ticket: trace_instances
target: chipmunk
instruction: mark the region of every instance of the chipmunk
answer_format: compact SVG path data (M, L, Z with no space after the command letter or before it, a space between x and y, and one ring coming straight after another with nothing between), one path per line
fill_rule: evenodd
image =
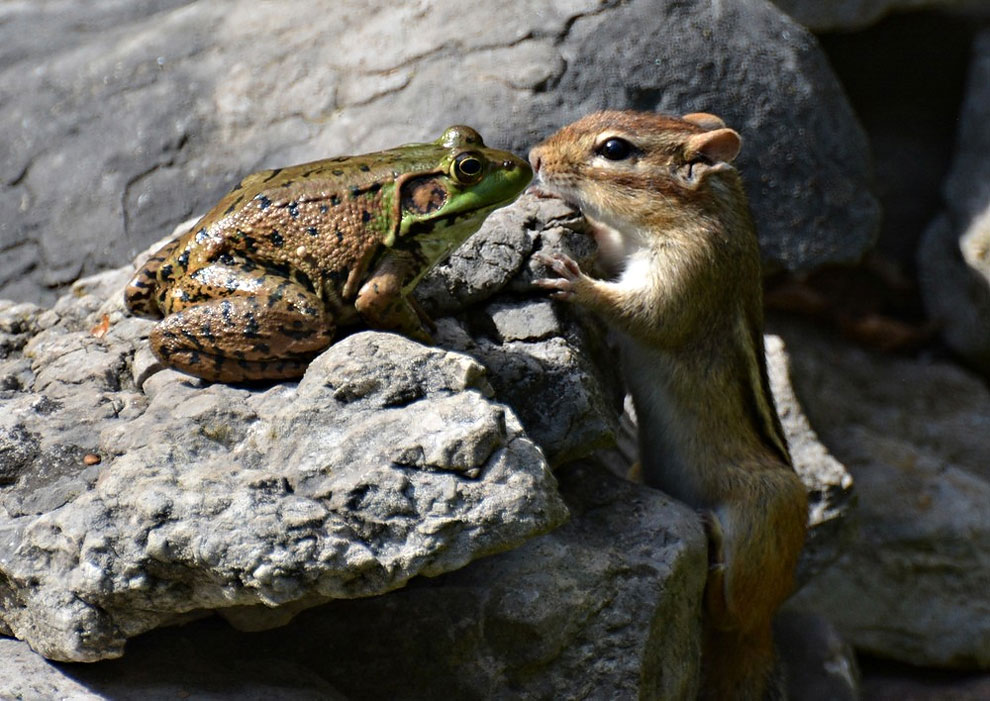
M695 113L679 118L648 113L608 111L589 115L565 127L531 150L529 157L542 189L577 206L591 225L608 280L592 279L568 256L540 257L558 276L534 281L557 298L572 301L596 312L620 332L623 372L638 418L641 467L644 481L699 510L709 542L709 571L704 598L701 699L774 699L776 658L770 624L777 609L793 589L794 570L804 541L807 517L807 492L795 473L769 385L764 351L761 273L757 239L740 178L731 163L742 147L739 134L714 115Z

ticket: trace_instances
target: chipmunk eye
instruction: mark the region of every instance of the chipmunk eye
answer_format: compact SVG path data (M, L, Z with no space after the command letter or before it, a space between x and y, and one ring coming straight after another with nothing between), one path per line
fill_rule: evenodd
M633 151L633 146L627 141L621 138L613 137L608 139L598 146L597 151L598 154L610 160L623 160L629 157Z

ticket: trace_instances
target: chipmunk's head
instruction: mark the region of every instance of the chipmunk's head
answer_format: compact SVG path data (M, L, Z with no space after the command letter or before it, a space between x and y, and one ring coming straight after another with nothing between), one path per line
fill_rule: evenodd
M729 190L738 187L732 162L740 150L742 138L718 117L703 113L691 113L680 118L652 113L625 111L605 111L589 115L561 129L530 151L529 159L539 179L538 188L559 196L580 208L585 215L616 227L631 223L642 226L644 217L663 217L666 209L706 207L705 201L723 195L718 184L724 175L731 173Z

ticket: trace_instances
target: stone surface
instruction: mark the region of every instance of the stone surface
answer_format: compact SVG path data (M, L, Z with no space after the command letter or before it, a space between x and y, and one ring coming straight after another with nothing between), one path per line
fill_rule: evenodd
M395 664L421 668L422 689L437 690L462 667L466 698L511 684L525 698L541 698L569 678L578 696L613 687L652 698L680 698L696 684L697 608L706 561L697 518L656 492L571 462L614 440L623 393L600 325L570 305L551 303L528 282L541 268L529 260L533 251L565 250L589 265L595 254L578 218L557 201L526 197L487 223L473 240L425 280L419 299L438 317L437 348L428 348L391 334L363 332L347 336L314 361L302 381L255 388L208 385L159 367L144 341L151 323L123 314L121 292L132 266L81 280L52 308L0 302L0 573L0 614L4 628L55 659L92 660L120 655L126 640L155 627L215 612L243 631L289 626L258 665L261 689L279 669L280 649L313 648L305 667L349 695L355 677L326 669L363 669L361 679L374 677L402 619L410 650L446 644L451 652L427 663L404 655ZM845 512L848 483L810 434L801 472L822 502L817 527L836 532L834 516ZM139 688L168 689L175 679L159 671L146 678L124 659L119 670ZM547 464L561 465L562 493L575 520L545 537L532 537L560 523L565 513ZM782 393L782 411L790 430L809 432L792 395ZM834 544L810 548L806 572L834 557ZM516 546L529 538L512 556L477 559L457 579L444 576L480 556ZM781 367L774 382L787 380L783 350L767 339ZM356 641L370 619L384 631ZM326 618L310 608L335 599ZM381 674L379 697L397 677ZM232 663L224 656L217 664L224 675Z
M785 670L789 698L798 701L855 701L860 698L859 672L854 651L841 637L832 625L823 616L784 609L777 615L774 625L775 642Z
M784 341L778 335L766 334L765 338L768 372L774 399L788 443L795 470L808 489L809 511L809 532L798 566L797 579L800 586L837 558L853 539L854 487L853 479L843 464L838 461L822 443L807 417L795 393L792 363Z
M608 438L612 420L606 396L615 393L596 384L608 378L586 362L569 339L581 330L544 303L507 298L491 307L503 335L470 339L456 318L441 319L441 329L490 355L490 373L468 356L424 347L390 334L362 333L344 339L313 363L303 381L253 389L204 384L157 366L144 340L151 323L122 314L121 291L131 267L82 280L51 309L7 302L0 305L0 406L0 512L3 621L7 629L53 658L87 660L119 655L125 639L192 611L220 609L238 627L256 629L283 624L301 609L334 597L369 595L400 587L415 574L435 575L560 524L565 514L540 449L525 436L513 412L491 398L493 384L510 384L510 374L543 358L574 404L561 404L550 420L534 411L533 433L556 460L590 451ZM547 222L559 214L559 204L530 199L512 253L518 266L476 266L466 298L481 299L506 285L533 249L580 237ZM560 390L544 380L528 386L527 399L539 407L541 396L557 400ZM497 221L478 235L494 251L506 234ZM543 310L527 327L527 305ZM567 442L560 426L575 428Z
M966 363L986 377L990 377L990 199L986 212L960 233L947 215L940 215L927 229L918 251L919 279L927 312L938 325L942 340Z
M990 113L990 29L985 29L973 40L972 59L968 74L966 95L961 109L956 152L953 166L946 183L945 192L949 209L958 224L964 225L987 209L990 199L990 183L987 179L990 168L987 157L990 152L990 135L985 127Z
M485 366L465 354L422 346L395 335L366 332L345 337L312 363L302 381L255 388L209 385L158 366L144 340L152 322L125 315L121 292L132 266L82 280L51 309L9 302L0 303L0 478L0 625L52 659L87 660L118 656L127 638L186 616L216 610L241 629L257 630L284 624L301 610L331 598L376 595L400 587L417 574L435 575L520 543L559 524L567 516L544 455L557 463L587 454L610 439L617 412L609 398L619 396L615 378L599 370L579 351L585 329L541 298L512 294L485 301L521 273L532 250L564 246L579 258L590 255L587 238L559 224L575 218L558 203L526 197L516 218L493 219L464 252L473 274L461 280L466 260L458 255L431 277L437 300L423 294L424 303L457 314L439 320L438 338L484 358ZM464 315L449 291L478 302L476 315ZM492 396L523 405L527 432L512 410Z
M875 356L805 327L778 329L790 348L797 394L826 446L851 472L856 482L859 533L847 551L796 595L794 605L823 613L856 648L875 655L920 666L990 668L990 474L986 436L990 435L990 393L979 379L945 362Z
M862 132L813 37L764 0L717 3L574 0L493 3L466 10L455 0L406 4L321 0L308 5L304 14L246 0L204 2L98 0L83 7L70 2L7 4L0 17L0 121L11 127L0 147L0 297L51 303L57 288L93 271L118 266L190 214L207 209L248 171L435 138L450 123L470 123L492 144L524 153L534 142L589 111L605 107L716 112L741 131L746 141L741 160L769 266L806 270L826 262L856 260L872 241L879 214L868 181L867 150Z
M861 698L873 701L983 701L990 697L990 673L966 673L914 668L906 665L891 664L873 660L869 666L864 665Z
M956 154L945 188L947 211L933 222L926 233L918 254L919 277L926 307L930 316L939 323L943 338L950 347L984 376L990 377L990 135L986 127L990 114L990 31L984 31L975 42L966 98L963 105Z
M308 664L318 665L341 691L362 698L486 698L499 699L612 698L689 699L697 687L698 617L705 565L704 536L692 511L656 492L621 480L590 464L568 466L560 475L561 490L573 518L551 534L532 540L517 550L473 563L471 567L431 580L422 579L389 597L337 602L270 634L275 640L325 640L325 647L301 653Z
M365 333L346 338L313 363L297 387L276 386L264 393L218 385L202 388L171 371L160 372L145 383L147 399L131 395L115 421L104 411L102 425L79 427L102 464L81 469L82 446L48 469L29 471L2 495L5 512L0 549L2 617L9 629L51 659L86 661L120 655L126 639L190 611L252 606L283 607L282 622L298 609L333 598L372 595L402 587L412 576L453 570L480 556L510 548L559 524L567 516L543 458L509 410L489 400L483 369L469 358L423 347L395 335ZM56 428L68 402L41 419L31 400L42 395L28 393L5 404L5 433L10 445L40 445L36 465L43 465L44 439L33 437ZM236 612L239 625L263 628L275 622ZM39 341L36 356L53 351Z
M347 701L345 697L315 673L298 663L272 655L265 658L232 653L229 637L208 626L201 625L169 630L151 641L140 640L130 647L126 658L93 665L53 664L31 650L27 644L13 639L0 639L0 659L3 671L0 675L0 698L39 701L58 699L69 701L173 701L177 699L194 699L198 701L264 701L272 699L291 701Z
M816 32L843 31L862 29L882 19L890 14L922 10L933 10L955 12L976 18L990 18L990 9L984 0L830 0L826 3L819 0L772 0L773 3L797 21Z
M13 640L0 645L0 663L15 671L0 677L0 697L7 698L24 689L89 691L88 699L174 698L179 691L193 698L263 698L265 691L278 698L334 698L330 685L350 698L465 699L633 698L678 700L691 697L697 684L698 628L696 623L705 568L704 536L691 511L659 493L615 478L593 464L570 465L559 474L561 491L573 518L566 525L513 551L481 560L455 573L415 581L388 596L339 601L307 611L284 627L246 636L209 619L155 631L132 640L124 658L85 665L51 665Z

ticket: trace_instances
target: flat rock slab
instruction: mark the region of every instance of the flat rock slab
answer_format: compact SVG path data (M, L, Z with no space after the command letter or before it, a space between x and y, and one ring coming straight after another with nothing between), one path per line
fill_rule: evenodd
M516 545L563 522L567 513L540 449L525 437L513 412L491 400L482 367L470 358L422 346L395 335L363 332L343 340L313 363L297 387L280 385L262 393L215 384L206 388L172 371L155 374L146 384L149 404L139 416L103 427L97 452L110 460L78 478L78 495L64 489L65 503L37 515L15 489L6 495L7 518L0 525L0 613L8 630L51 659L88 661L121 655L125 640L187 612L238 607L283 607L276 616L233 612L247 628L282 624L298 609L331 599L373 595L401 587L416 574L435 575ZM30 432L30 407L4 411L6 436Z

